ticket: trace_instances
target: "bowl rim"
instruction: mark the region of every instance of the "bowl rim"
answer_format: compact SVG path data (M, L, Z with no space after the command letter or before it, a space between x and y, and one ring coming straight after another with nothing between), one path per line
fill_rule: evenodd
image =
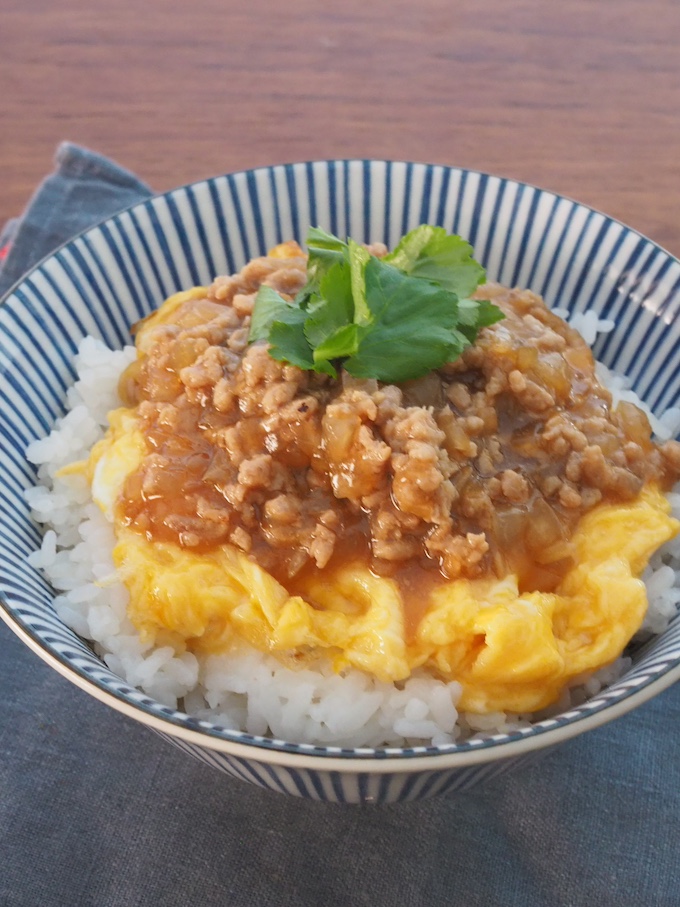
M158 732L213 751L298 768L320 768L342 772L356 771L369 764L371 773L409 772L460 767L512 758L562 742L602 725L634 709L680 680L680 658L665 665L659 673L622 692L614 702L603 699L588 713L569 717L569 709L557 716L558 723L543 728L540 721L522 734L502 731L500 741L492 735L470 747L467 742L436 747L406 747L344 748L325 745L314 746L247 734L195 719L196 728L152 710L103 684L53 650L28 623L24 623L4 594L0 593L0 617L25 644L47 664L72 683L105 704ZM10 286L0 299L0 307L33 275L54 257L84 236L138 208L143 208L161 199L225 178L237 179L260 173L303 167L342 165L400 165L468 174L530 189L570 203L599 216L646 242L680 265L680 260L661 245L627 224L591 206L561 193L521 180L472 168L419 161L369 158L330 158L278 163L219 174L189 182L133 203L85 228L53 249Z
M406 161L400 158L349 157L345 158L323 158L265 164L255 167L215 174L187 182L161 192L154 192L146 198L118 210L94 222L57 246L34 264L0 296L0 306L20 287L22 283L54 256L90 232L127 213L173 194L224 178L235 178L282 168L309 167L336 164L346 165L355 164L367 165L376 164L414 166L452 171L469 174L487 179L497 179L509 184L514 184L567 201L597 215L621 227L654 246L680 265L680 255L676 256L665 247L631 225L608 214L601 209L565 194L531 182L476 168L425 161Z
M610 704L606 704L589 714L519 738L499 741L484 740L475 748L461 750L450 744L450 750L415 753L382 750L361 752L360 747L344 753L333 752L331 747L309 747L313 752L300 751L303 745L263 738L244 741L225 736L225 732L209 728L193 729L151 712L124 697L104 688L69 664L64 664L39 638L35 639L6 609L4 599L0 598L0 617L28 648L63 677L100 702L160 733L215 752L293 768L317 768L344 773L360 771L370 764L370 773L406 773L464 767L517 757L561 743L608 723L640 706L680 680L680 663Z

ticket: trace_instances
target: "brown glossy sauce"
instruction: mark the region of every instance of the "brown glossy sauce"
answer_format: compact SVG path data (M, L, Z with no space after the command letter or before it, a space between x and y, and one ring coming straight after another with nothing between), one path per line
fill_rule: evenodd
M346 563L362 563L397 582L404 595L409 636L422 616L430 590L444 579L518 573L521 590L553 590L572 565L568 542L581 516L602 501L632 501L646 481L667 486L680 475L680 447L653 445L646 417L628 403L611 411L611 396L596 380L591 353L578 335L550 313L534 295L487 286L483 294L503 308L507 319L481 333L478 343L449 367L400 388L378 386L377 382L337 382L273 361L263 346L245 347L248 315L234 316L258 286L250 272L240 282L234 277L226 295L216 282L207 299L181 305L168 323L143 338L146 352L123 376L119 385L126 404L137 406L150 455L127 480L118 507L120 520L153 540L173 541L200 553L225 542L235 544L283 583L292 594L304 591L311 579ZM289 269L265 259L269 285L284 273L287 293L296 289Z

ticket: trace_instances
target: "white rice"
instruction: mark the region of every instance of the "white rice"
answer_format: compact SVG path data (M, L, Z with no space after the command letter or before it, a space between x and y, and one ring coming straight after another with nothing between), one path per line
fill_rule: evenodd
M199 658L189 653L179 656L169 646L156 649L142 643L127 615L128 591L117 578L111 555L115 541L112 527L92 501L88 485L83 476L56 476L61 467L88 456L93 444L105 434L108 411L120 405L117 395L118 375L135 356L134 346L114 353L93 337L83 339L75 363L79 379L68 392L66 416L58 420L49 436L30 445L26 457L38 467L39 484L25 493L36 521L47 527L41 549L30 556L29 563L43 572L56 591L55 609L60 619L82 637L93 642L96 650L112 671L162 703L226 727L293 741L341 746L403 745L416 743L447 744L470 736L502 732L526 724L529 718L497 713L482 716L458 713L461 686L455 682L445 683L417 670L403 685L384 684L355 669L339 675L328 665L299 670L287 668L276 659L245 646L240 653ZM655 555L644 576L649 592L650 605L641 633L654 635L663 631L680 606L680 538ZM553 712L581 702L617 678L631 663L623 658L564 693ZM649 414L657 437L664 440L680 429L680 410L672 409L659 420ZM600 366L600 376L617 398L641 403L624 380ZM583 312L578 327L592 344L598 331L611 330L613 324ZM671 494L674 513L680 516L680 494Z

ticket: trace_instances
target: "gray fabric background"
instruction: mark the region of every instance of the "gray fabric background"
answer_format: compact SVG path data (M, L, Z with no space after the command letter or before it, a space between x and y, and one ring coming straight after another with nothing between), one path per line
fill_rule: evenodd
M192 905L339 907L445 907L680 907L680 684L618 721L566 744L533 767L490 783L477 791L416 804L348 808L303 801L260 790L222 775L170 746L152 732L104 706L64 680L0 624L0 907L186 907ZM57 151L57 170L39 189L18 226L0 283L9 286L34 262L75 233L150 193L135 177L91 152L66 144Z
M55 172L47 177L38 188L22 217L9 223L9 230L0 232L3 241L11 235L12 243L9 255L0 265L0 297L31 267L81 231L150 196L152 190L132 174L105 158L86 149L64 142L58 147L55 157Z

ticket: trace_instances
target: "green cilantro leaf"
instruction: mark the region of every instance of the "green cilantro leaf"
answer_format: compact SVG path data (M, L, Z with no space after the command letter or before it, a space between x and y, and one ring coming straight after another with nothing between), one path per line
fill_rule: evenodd
M317 366L321 365L323 362L355 355L357 351L361 334L361 326L354 324L348 324L339 328L325 339L314 351L314 361Z
M314 369L314 362L312 350L304 334L303 322L292 324L279 321L272 324L269 335L269 341L270 345L269 352L272 357L280 361L286 362L305 370Z
M357 377L378 377L389 383L400 382L419 377L442 365L468 345L467 339L457 331L457 297L452 293L429 282L407 276L397 269L375 258L371 258L365 269L366 299L373 319L359 340L357 352L344 362L345 369Z
M336 259L342 258L348 244L319 227L309 227L306 240L310 256L322 256L326 254Z
M335 377L340 366L357 377L376 378L382 382L399 383L414 379L457 358L476 338L479 330L505 317L491 301L468 298L484 278L484 269L473 259L471 246L459 237L447 234L444 228L422 225L405 236L392 253L379 260L354 240L343 241L320 228L311 228L307 236L308 254L307 283L291 303L271 288L262 287L256 296L248 342L268 340L270 355L278 360Z
M501 321L505 317L501 309L489 300L474 300L477 304L477 316L476 323L478 328L490 326Z
M474 343L481 328L495 324L504 317L502 311L488 300L475 300L467 298L459 300L458 304L460 328L470 342Z
M340 328L354 321L354 305L352 292L350 266L346 261L339 261L333 265L320 283L318 302L307 310L308 316L305 323L305 334L312 348L320 346L326 339Z
M483 280L485 272L482 266L473 259L473 248L459 236L448 234L444 228L427 225L421 225L403 238L392 253L383 259L411 276L430 280L455 293L461 298L469 296Z
M304 311L284 299L272 288L265 286L261 286L256 297L252 315L249 337L249 342L269 339L272 325L277 322L292 324L302 323L306 316Z
M410 272L425 246L430 242L438 228L427 225L421 225L408 233L402 238L393 251L384 256L383 261L387 261L406 273Z
M503 319L503 314L500 309L488 300L474 300L469 298L459 299L458 307L459 313L459 319L462 325L473 326L478 328L489 326Z
M354 303L355 316L354 320L361 325L367 323L371 318L366 299L365 268L368 262L372 257L366 248L349 239L348 244L349 258L351 277L351 286Z
M308 286L317 286L323 277L335 264L348 260L348 244L318 227L311 227L308 232L306 242L308 249Z

